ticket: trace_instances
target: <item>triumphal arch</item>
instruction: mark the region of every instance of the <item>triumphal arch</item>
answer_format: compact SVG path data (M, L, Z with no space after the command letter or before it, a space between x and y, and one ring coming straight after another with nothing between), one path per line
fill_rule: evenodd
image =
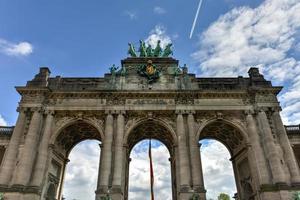
M275 200L290 199L293 192L300 189L300 180L299 167L285 127L279 114L280 108L277 96L283 87L272 86L271 82L266 80L256 67L248 70L249 77L221 78L210 78L198 77L188 72L188 66L180 67L178 61L170 56L172 52L170 43L163 51L159 44L153 49L142 41L138 53L133 45L129 44L129 57L121 61L121 67L113 65L104 77L86 78L51 76L48 68L42 67L36 76L24 86L16 87L21 97L18 109L19 115L15 127L2 127L0 131L1 153L0 190L8 200L48 200L61 199L65 168L70 150L78 143L87 139L95 139L101 141L101 152L96 193L96 200L105 199L108 193L112 200L128 200L129 160L130 151L137 142L149 138L157 139L166 145L170 155L170 162L173 200L205 199L206 193L199 147L199 140L206 138L216 139L224 144L230 152L237 188L237 199L242 200ZM299 147L300 141L299 127L289 127L293 134L292 140L294 145Z

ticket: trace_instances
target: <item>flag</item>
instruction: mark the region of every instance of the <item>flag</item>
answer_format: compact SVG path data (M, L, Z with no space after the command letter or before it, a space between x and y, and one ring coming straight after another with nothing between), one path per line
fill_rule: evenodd
M151 200L154 200L154 193L153 189L154 181L154 176L153 169L152 160L151 145L151 138L149 141L149 149L148 149L150 164L150 180L151 196Z

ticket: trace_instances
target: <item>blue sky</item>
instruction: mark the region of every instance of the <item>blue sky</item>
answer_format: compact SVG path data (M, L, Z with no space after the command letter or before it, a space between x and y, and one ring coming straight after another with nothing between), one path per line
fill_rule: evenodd
M285 124L300 124L300 0L204 0L194 32L193 38L188 39L198 4L198 0L185 1L157 0L150 1L140 0L125 1L121 0L91 0L87 1L77 0L54 0L50 1L42 0L0 0L0 89L1 93L0 116L0 125L14 125L17 117L16 108L20 97L13 87L25 85L27 80L32 79L40 66L48 66L52 72L51 76L84 77L100 77L109 71L109 67L113 64L119 65L121 59L127 56L127 43L132 42L137 45L139 39L145 39L149 44L160 38L165 43L171 41L174 45L174 57L180 61L180 65L187 64L190 71L201 77L246 75L250 66L259 67L261 72L276 85L281 85L285 87L278 97L283 109L281 114ZM215 162L214 157L218 157L222 154L225 159L228 152L215 143L209 143L203 151L209 151L215 155L205 162L213 164L206 169L211 169ZM211 170L209 177L213 177L213 172L228 169L229 164L220 165L220 169ZM90 143L87 143L75 156L88 151ZM214 189L222 185L227 178L225 174ZM137 151L134 156L138 157L145 151ZM97 161L97 155L89 160ZM72 178L72 170L66 175ZM231 191L235 190L232 184Z
M0 39L14 45L26 42L32 46L32 52L27 54L14 54L8 55L0 51L0 88L2 95L0 113L9 125L14 125L17 115L15 111L19 97L13 87L17 85L23 85L34 76L40 66L48 66L51 70L53 76L59 75L66 76L89 76L93 77L102 76L112 64L119 64L121 59L126 58L127 46L128 42L138 43L138 39L146 39L157 24L163 28L174 44L174 57L180 60L181 64L186 63L196 71L195 61L191 58L191 54L197 50L198 36L203 31L222 14L226 13L233 7L243 5L256 6L261 2L256 0L246 1L221 0L217 1L210 0L204 1L194 33L193 39L188 38L198 3L198 0L188 1L172 1L168 0L162 1L140 1L136 0L130 1L105 1L91 0L85 3L80 0L64 1L57 0L51 1L42 0L38 1L0 0ZM0 44L3 52L4 47Z

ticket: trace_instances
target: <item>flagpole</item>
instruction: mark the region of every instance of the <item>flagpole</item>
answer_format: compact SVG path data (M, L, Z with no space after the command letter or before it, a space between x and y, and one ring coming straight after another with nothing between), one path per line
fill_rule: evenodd
M154 182L154 175L153 170L152 159L151 144L151 139L150 137L149 143L149 147L148 151L149 155L150 167L150 184L151 196L151 200L154 200L154 192L153 188Z

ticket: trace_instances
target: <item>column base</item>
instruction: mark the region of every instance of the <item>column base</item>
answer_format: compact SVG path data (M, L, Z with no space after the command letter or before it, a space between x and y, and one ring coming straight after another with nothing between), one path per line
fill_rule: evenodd
M7 200L40 200L41 198L41 196L37 194L27 194L15 192L8 192L4 193L4 199Z
M188 185L183 185L181 186L180 187L180 191L178 196L178 200L206 200L206 191L203 186L194 186L193 189Z

